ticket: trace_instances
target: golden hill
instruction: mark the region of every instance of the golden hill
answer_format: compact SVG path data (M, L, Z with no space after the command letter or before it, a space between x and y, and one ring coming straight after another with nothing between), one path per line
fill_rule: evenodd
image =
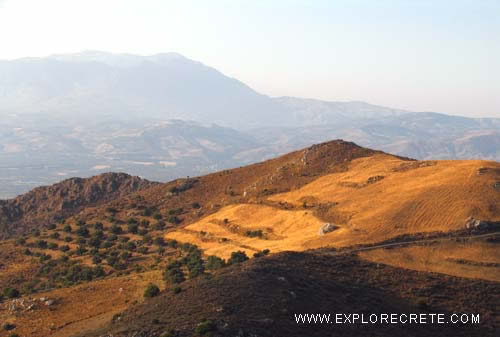
M500 178L500 164L492 161L412 161L381 153L374 153L373 155L357 158L347 163L345 170L320 176L305 185L286 192L227 206L212 214L192 224L166 234L166 238L196 243L208 253L226 257L237 248L249 251L258 251L267 248L274 252L288 250L301 250L326 246L340 247L363 243L379 242L399 235L424 232L447 231L462 229L468 217L485 220L500 221L500 191L495 187ZM320 228L325 222L334 223L339 229L322 236L318 235ZM249 232L262 230L262 236L255 237Z

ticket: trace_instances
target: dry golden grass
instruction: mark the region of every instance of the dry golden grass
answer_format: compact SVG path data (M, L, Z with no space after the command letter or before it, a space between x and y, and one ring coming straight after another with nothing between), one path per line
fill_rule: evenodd
M244 249L249 255L261 250L269 249L273 252L288 250L304 251L303 243L316 237L322 222L309 211L305 210L293 211L287 211L264 205L240 204L225 207L218 212L180 230L166 234L166 238L196 244L204 249L205 253L209 255L217 255L225 258L229 257L232 251ZM264 238L253 238L246 235L247 230L263 230ZM228 223L223 223L226 218ZM199 234L203 231L205 235Z
M114 315L124 310L134 302L142 302L144 289L148 283L152 282L163 288L164 283L160 271L153 271L144 273L106 279L67 288L57 289L32 296L37 299L43 297L56 299L56 304L50 308L42 304L36 310L12 313L6 310L0 310L0 321L10 322L16 324L16 332L22 336L33 336L42 337L46 336L63 337L94 329L109 322Z
M272 196L268 200L275 202L285 202L295 205L295 210L286 210L261 204L242 204L228 206L209 216L184 228L167 234L167 238L196 243L208 253L226 257L238 247L248 251L259 250L267 248L274 252L286 250L299 250L329 246L341 247L362 243L370 243L382 241L398 235L423 232L456 230L462 228L468 216L488 220L500 220L499 206L500 194L492 185L500 179L500 163L488 161L421 161L408 162L386 154L378 154L353 160L346 171L323 176L296 190ZM340 229L323 236L318 235L319 227L325 222L312 215L314 209L302 209L305 200L307 204L338 203L323 214L323 218L340 225ZM244 235L245 230L261 229L273 233L268 240L249 238ZM224 218L238 226L239 230L233 230L221 225ZM485 167L493 169L478 175L478 170ZM231 241L220 243L222 237ZM209 234L201 235L202 231Z
M381 249L360 252L359 255L366 260L398 267L422 271L442 273L461 277L485 279L500 282L500 268L491 266L483 266L472 264L457 263L456 260L463 259L468 261L490 263L500 263L500 255L498 252L498 245L477 241L473 241L462 243L448 241L439 244L428 246L415 246L403 248Z

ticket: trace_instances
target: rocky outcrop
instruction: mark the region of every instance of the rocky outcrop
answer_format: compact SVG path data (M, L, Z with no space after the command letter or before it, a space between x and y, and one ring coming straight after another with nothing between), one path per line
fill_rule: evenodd
M157 184L141 178L123 173L105 173L100 175L88 178L71 178L50 186L38 187L27 193L10 200L0 200L0 238L5 238L15 234L22 234L31 230L71 216L87 207L98 206L130 193L150 187Z
M339 227L339 226L329 223L324 223L326 224L322 225L319 231L319 235L322 236L330 232L337 230Z
M464 227L469 230L491 230L500 227L500 223L498 222L487 221L473 218L474 217L469 217L466 221Z

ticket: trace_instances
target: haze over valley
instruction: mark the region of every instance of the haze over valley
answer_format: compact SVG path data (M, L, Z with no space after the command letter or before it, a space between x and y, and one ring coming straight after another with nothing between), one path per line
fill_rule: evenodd
M87 51L82 53L54 55L42 58L26 58L0 62L0 153L2 160L0 164L1 198L10 198L41 185L46 185L74 176L86 177L109 171L120 171L158 181L167 181L178 177L195 176L222 169L236 167L263 160L317 143L338 138L351 140L363 146L417 159L485 159L498 160L500 156L500 119L462 117L430 112L413 112L374 105L359 101L335 102L289 97L271 97L257 92L243 83L199 62L171 53L144 56Z

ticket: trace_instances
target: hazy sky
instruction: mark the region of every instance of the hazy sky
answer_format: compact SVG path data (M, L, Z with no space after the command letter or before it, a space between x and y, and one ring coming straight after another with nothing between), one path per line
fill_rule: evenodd
M377 104L417 111L433 111L474 116L500 116L500 0L247 0L177 0L0 0L0 59L94 50L147 54L174 51L218 69L227 75L238 78L260 92L273 96L285 95L333 100L361 100Z

